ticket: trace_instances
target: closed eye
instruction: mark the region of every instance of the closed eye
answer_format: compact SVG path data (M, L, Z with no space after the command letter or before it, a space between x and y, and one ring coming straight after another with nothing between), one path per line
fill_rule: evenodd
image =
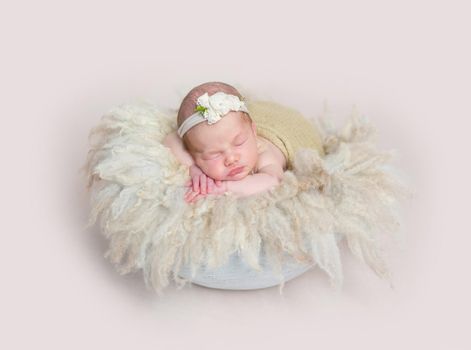
M220 155L220 153L216 153L214 154L205 155L203 158L203 159L208 160L210 160L218 158Z
M236 144L236 146L240 146L244 144L248 139L246 139L242 142L240 142Z

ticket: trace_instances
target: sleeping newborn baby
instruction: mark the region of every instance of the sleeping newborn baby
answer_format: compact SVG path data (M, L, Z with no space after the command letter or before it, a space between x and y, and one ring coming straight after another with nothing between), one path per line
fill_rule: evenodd
M185 198L187 202L192 203L207 195L219 195L227 192L237 196L246 196L262 192L275 187L282 181L284 170L291 168L291 162L296 151L301 148L313 148L323 155L320 137L315 127L295 111L271 102L261 102L245 103L240 94L233 86L219 82L208 82L193 88L182 101L177 118L178 131L168 134L164 142L180 162L189 167L190 178Z

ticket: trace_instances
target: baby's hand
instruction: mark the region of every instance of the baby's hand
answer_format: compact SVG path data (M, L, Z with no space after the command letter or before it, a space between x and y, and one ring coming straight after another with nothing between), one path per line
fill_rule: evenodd
M221 186L221 180L215 180L209 177L196 165L192 165L189 169L190 179L186 186L191 186L194 192L198 192L204 195L211 194L214 190L215 186Z
M215 180L209 177L196 165L192 165L189 170L190 174L190 180L186 184L189 188L185 195L185 202L191 203L209 194L221 194L225 192L226 188L225 183L223 187L223 182L219 180Z

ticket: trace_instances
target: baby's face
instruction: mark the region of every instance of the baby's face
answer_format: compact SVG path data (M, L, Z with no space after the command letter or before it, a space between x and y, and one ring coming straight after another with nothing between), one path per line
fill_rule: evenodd
M255 125L243 117L243 113L232 111L213 124L201 123L189 130L186 135L187 139L188 148L195 161L196 165L200 167L202 171L210 177L216 180L239 180L247 176L255 168L258 158L258 152Z

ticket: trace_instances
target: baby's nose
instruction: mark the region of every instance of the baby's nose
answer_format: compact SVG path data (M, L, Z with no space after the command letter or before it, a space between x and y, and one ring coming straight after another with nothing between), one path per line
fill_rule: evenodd
M240 157L236 154L232 153L228 155L227 155L225 159L225 164L226 166L230 166L238 162L239 158Z

